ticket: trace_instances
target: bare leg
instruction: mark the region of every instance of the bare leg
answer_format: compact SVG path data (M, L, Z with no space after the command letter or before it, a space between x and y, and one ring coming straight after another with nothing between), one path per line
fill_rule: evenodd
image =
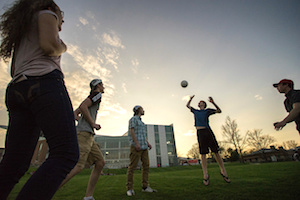
M77 174L82 171L82 168L81 168L76 165L70 172L63 181L60 186L60 188L66 183L73 177Z
M222 174L226 176L228 176L226 170L224 166L223 160L220 155L219 153L215 153L215 158L218 164Z
M228 175L224 166L223 160L220 155L219 153L215 153L215 158L219 166L221 173L221 174L223 177L226 182L230 182L230 179L229 178L225 178L227 179L225 180L224 176L227 177L228 177Z
M88 185L86 192L86 197L93 196L94 191L96 186L96 184L101 174L103 168L105 164L104 160L101 160L96 162L94 167L91 173Z
M201 154L201 162L203 173L203 179L206 179L202 182L206 185L208 185L209 182L208 181L204 181L207 180L208 180L209 177L207 169L207 161L206 154Z

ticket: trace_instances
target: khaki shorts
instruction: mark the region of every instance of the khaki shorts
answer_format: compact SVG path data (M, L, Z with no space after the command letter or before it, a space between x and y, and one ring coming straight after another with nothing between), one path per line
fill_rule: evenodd
M77 166L84 168L86 165L90 166L94 164L97 161L104 160L103 155L98 145L94 140L94 138L92 134L88 132L78 132L77 134L79 147L80 151L80 157L78 161Z

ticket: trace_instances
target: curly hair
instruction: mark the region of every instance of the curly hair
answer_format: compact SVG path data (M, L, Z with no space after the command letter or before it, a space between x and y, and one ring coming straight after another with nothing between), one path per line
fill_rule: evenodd
M12 51L18 46L21 40L28 32L30 28L34 14L38 11L43 10L50 8L56 11L58 6L56 4L53 0L18 0L1 15L0 30L2 39L0 47L0 58L2 58L6 63L12 55Z

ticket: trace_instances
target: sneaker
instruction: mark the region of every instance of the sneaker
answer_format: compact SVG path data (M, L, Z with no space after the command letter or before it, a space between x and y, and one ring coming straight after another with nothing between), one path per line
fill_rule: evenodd
M134 190L128 190L127 192L127 196L131 196L135 195L135 194Z
M84 197L83 200L96 200L92 197L94 196L89 196L91 197Z
M152 193L153 192L157 192L157 190L153 189L149 186L148 186L144 189L143 187L142 192L147 192Z

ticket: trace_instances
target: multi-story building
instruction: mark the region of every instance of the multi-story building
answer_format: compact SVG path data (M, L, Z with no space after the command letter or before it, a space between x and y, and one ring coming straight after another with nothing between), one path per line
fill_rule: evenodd
M160 167L173 166L178 165L176 149L173 125L146 125L147 134L147 138L149 142L152 146L152 148L149 152L150 167ZM128 138L128 132L121 136L104 136L96 135L95 140L100 146L103 154L105 158L106 166L108 168L119 168L128 167L129 163L130 146Z
M108 168L123 168L128 166L129 162L129 156L130 152L129 151L130 145L127 136L105 136L95 135L95 140L99 145L103 154L105 161L105 167Z

